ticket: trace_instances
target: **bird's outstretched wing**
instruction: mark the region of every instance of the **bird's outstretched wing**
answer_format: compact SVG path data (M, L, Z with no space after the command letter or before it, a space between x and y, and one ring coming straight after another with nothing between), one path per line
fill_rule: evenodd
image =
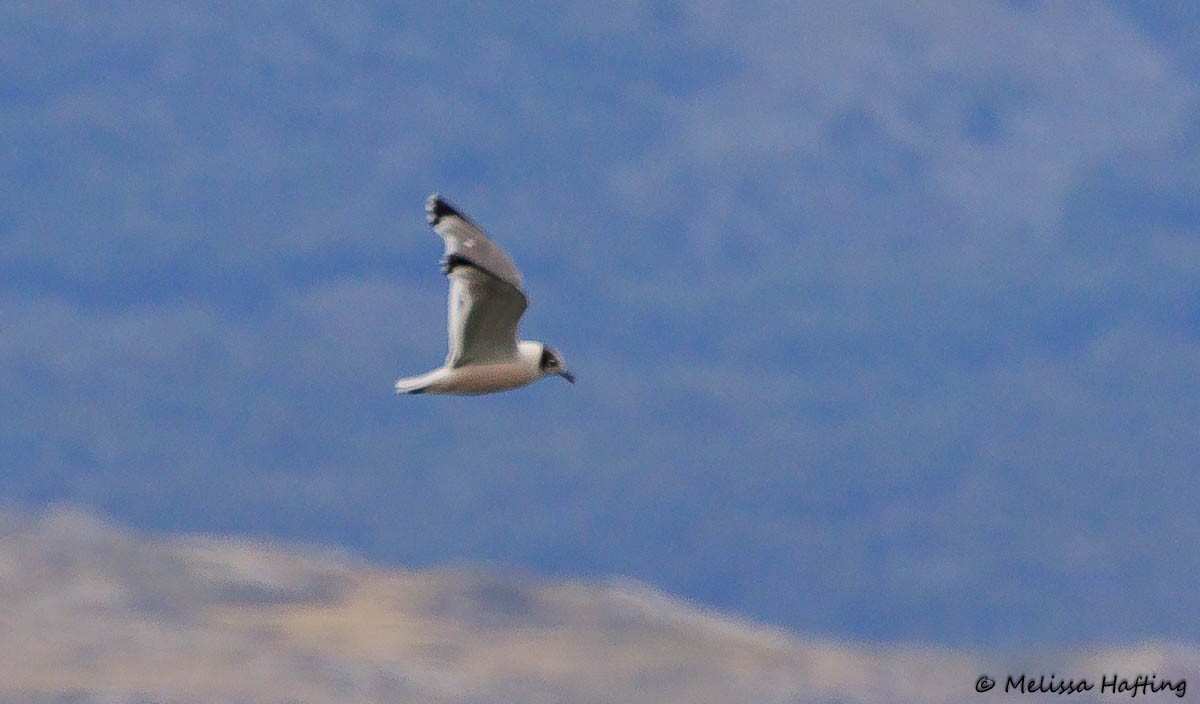
M452 206L434 193L429 197L426 207L429 223L445 242L444 270L450 279L448 322L449 349L446 364L451 367L513 360L517 354L517 329L519 320L528 305L519 272L505 252L489 240L483 232Z

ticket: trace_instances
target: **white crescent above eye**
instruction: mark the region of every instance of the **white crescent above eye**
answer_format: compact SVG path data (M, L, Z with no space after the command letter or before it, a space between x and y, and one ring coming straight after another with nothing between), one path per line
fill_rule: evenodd
M395 384L396 393L484 394L522 387L547 376L560 376L573 384L575 380L558 352L540 342L518 340L518 323L528 304L521 276L511 259L463 214L435 193L428 198L426 208L429 223L446 244L442 270L449 277L448 324L449 351L443 366L420 376L401 378Z

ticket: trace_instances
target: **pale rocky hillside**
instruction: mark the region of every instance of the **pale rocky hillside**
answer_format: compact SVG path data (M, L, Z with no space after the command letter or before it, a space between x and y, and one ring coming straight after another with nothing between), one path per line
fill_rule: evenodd
M1012 699L1000 693L1006 673L1031 672L1098 679L1103 673L1151 673L1200 686L1200 648L1156 643L1095 653L1032 653L1003 657L938 649L823 642L715 614L630 582L553 582L523 574L469 569L407 570L386 568L327 551L213 537L151 538L112 527L81 511L61 508L36 517L0 515L0 704L281 702L346 704L396 702L597 704L603 702L715 703L768 702L980 702ZM1001 680L998 689L984 696L974 692L975 679L985 672ZM1124 701L1129 695L1101 695L1094 691L1069 697L1069 701ZM1158 692L1138 701L1178 701L1171 692ZM1021 696L1022 701L1064 701L1060 696Z

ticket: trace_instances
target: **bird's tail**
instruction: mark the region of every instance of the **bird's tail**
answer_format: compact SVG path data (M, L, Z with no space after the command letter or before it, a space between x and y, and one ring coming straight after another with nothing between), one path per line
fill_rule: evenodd
M419 376L409 377L398 379L395 384L395 390L397 394L417 394L426 392L433 383L437 381L444 370L438 369Z

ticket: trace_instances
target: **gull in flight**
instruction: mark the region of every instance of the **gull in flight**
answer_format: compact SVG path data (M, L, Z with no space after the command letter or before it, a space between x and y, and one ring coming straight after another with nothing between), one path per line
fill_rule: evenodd
M576 378L567 370L560 353L540 342L517 340L518 322L528 305L520 274L505 252L486 237L481 230L436 193L428 198L426 205L428 223L445 241L445 256L442 261L443 271L450 279L448 327L449 351L443 366L420 376L401 378L395 384L396 393L484 394L518 388L548 376L560 376L573 384Z

